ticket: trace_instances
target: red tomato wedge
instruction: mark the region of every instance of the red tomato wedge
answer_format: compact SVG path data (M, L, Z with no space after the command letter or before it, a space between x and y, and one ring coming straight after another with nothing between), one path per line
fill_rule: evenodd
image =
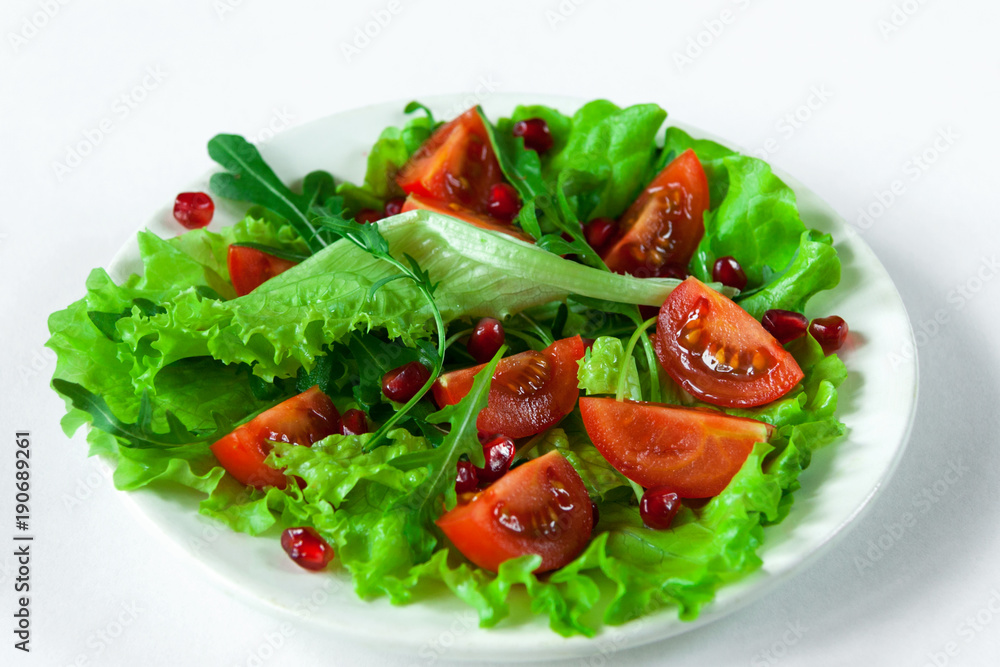
M490 189L495 184L503 182L503 175L482 119L475 106L455 119L439 128L410 158L396 176L397 183L407 194L457 205L483 215L487 214Z
M263 461L272 449L268 442L287 442L308 446L332 434L341 432L341 420L338 410L317 385L269 409L214 443L210 448L222 466L240 482L261 489L272 486L283 489L286 485L286 476L279 470L269 466Z
M731 300L692 277L687 279L668 296L659 312L654 346L661 365L671 377L687 391L700 400L723 407L754 407L774 401L789 392L803 377L803 373L794 358L764 328L760 323Z
M619 221L620 236L602 257L612 271L641 277L668 276L678 268L685 270L704 234L703 216L709 205L709 192L707 179L699 160L690 148L676 158L659 173L623 215Z
M239 297L246 295L271 278L293 267L296 263L275 256L254 248L232 245L228 249L227 263L231 281Z
M572 466L560 453L553 451L513 469L485 490L441 516L436 522L447 537L464 556L480 567L495 572L504 561L527 554L536 554L542 556L542 563L534 572L544 572L559 568L573 560L589 543L593 526L593 515L590 499L583 482Z
M572 411L579 395L577 374L578 366L577 361L584 356L585 346L579 335L554 342L542 351L527 351L500 360L491 383L487 407L480 412L476 423L480 431L502 434L511 438L521 438L537 434L554 425ZM470 391L474 377L485 365L477 366L443 374L432 387L433 396L439 407L457 403Z
M580 409L587 432L596 447L612 466L631 480L647 488L668 487L683 498L705 498L720 494L745 462L756 442L767 442L774 429L771 425L750 419L734 417L710 410L601 398L585 397L580 399Z
M422 209L439 213L460 219L480 228L505 234L529 243L534 243L532 239L517 228L499 221L491 216L480 214L456 204L451 204L441 201L427 199L411 194L405 200L401 212Z

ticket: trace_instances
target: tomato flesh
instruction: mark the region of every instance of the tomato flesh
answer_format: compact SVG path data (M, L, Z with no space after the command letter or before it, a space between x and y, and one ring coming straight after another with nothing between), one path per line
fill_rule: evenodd
M703 217L709 206L709 192L707 179L699 160L690 148L676 158L660 172L621 217L619 222L620 236L602 256L611 271L641 277L660 276L678 266L686 268L704 234Z
M560 453L554 451L513 469L488 488L442 515L436 523L456 548L467 558L480 567L495 572L504 561L527 554L537 554L543 558L535 572L545 572L564 566L575 558L589 543L593 526L591 502L583 482L572 466Z
M502 359L498 364L491 383L487 407L481 411L477 419L479 431L502 434L511 438L529 437L553 426L573 410L579 395L577 375L577 361L583 357L585 350L583 340L578 336L554 342L542 351L527 351ZM444 374L435 383L432 388L434 398L439 407L458 403L471 389L474 377L485 364Z
M594 444L608 462L626 477L646 488L666 487L682 498L703 498L718 495L728 484L746 460L756 442L766 442L774 430L771 425L754 420L729 416L713 410L685 408L663 404L621 401L610 398L585 397L580 399L580 409L587 432Z
M272 486L283 489L286 485L286 478L283 472L266 464L265 460L271 449L269 442L285 442L308 446L332 434L341 432L341 420L338 410L317 385L269 409L214 443L210 449L223 467L241 483L261 489Z
M491 216L477 213L458 204L424 198L411 194L407 198L402 208L402 212L421 209L435 212L462 220L482 229L501 233L529 243L534 243L532 239L517 228L499 221Z
M439 128L411 157L396 176L397 182L406 193L429 199L453 203L479 214L487 216L490 192L493 185L503 182L503 175L482 119L475 106L455 119Z
M706 286L695 278L689 277L668 296L659 312L654 347L662 367L684 389L702 401L724 407L754 407L774 401L789 392L803 377L803 373L793 357L764 328L759 322L731 300Z
M254 248L232 245L228 249L227 263L231 281L238 296L243 296L249 293L271 278L295 266L295 262L283 259Z

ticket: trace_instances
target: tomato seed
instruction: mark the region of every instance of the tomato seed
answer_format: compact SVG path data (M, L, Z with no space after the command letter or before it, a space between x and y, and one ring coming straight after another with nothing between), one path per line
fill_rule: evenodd
M681 505L678 495L667 486L646 490L640 501L640 515L645 525L656 530L664 530L669 528Z
M805 334L808 326L808 321L806 317L798 312L779 309L772 309L765 312L762 321L762 325L777 341L783 345Z
M727 256L717 259L713 267L713 280L722 284L742 291L747 286L747 278L739 262L731 256Z
M502 323L494 318L482 318L475 326L467 344L467 349L470 355L479 363L486 363L490 361L504 343L505 339L505 333Z
M553 138L549 127L546 121L540 118L533 118L516 122L512 129L512 135L523 137L525 147L529 149L534 150L539 154L547 152L553 146Z
M332 547L313 529L309 527L295 527L286 529L281 536L281 543L282 547L292 560L303 568L316 571L324 569L333 558L334 554Z
M214 212L214 203L210 196L202 192L185 192L177 195L173 209L173 217L183 226L188 229L197 229L205 227L211 222Z
M412 361L388 372L383 376L382 383L383 394L392 401L403 403L411 400L430 378L430 370L419 361Z
M521 207L521 202L517 191L510 185L506 183L497 183L491 187L487 206L489 214L498 219L507 222L511 221L518 213Z
M846 339L848 332L848 325L840 316L830 316L828 317L814 319L809 326L809 332L819 343L823 349L824 354L828 355L841 348Z

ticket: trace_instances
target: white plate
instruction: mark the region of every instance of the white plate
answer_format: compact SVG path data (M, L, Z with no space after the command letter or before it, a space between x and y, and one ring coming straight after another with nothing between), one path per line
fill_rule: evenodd
M810 304L810 315L840 314L849 322L853 333L841 354L851 373L840 393L840 417L851 429L845 438L815 454L810 468L803 473L791 513L781 525L766 528L761 570L721 590L695 622L680 622L671 608L616 628L607 628L595 639L559 637L548 628L546 620L522 611L492 630L480 630L470 609L449 594L405 607L393 607L384 599L367 602L355 597L345 571L323 576L306 573L290 562L273 539L251 537L233 532L197 514L197 499L191 495L145 489L123 495L150 524L232 588L280 613L296 614L301 622L382 648L393 647L415 652L421 661L499 656L516 661L588 655L664 639L710 622L757 598L800 569L847 528L880 490L904 451L916 403L917 371L915 360L899 353L912 347L913 335L901 300L888 274L869 248L824 202L792 178L781 176L795 189L805 224L833 234L843 265L843 279L837 290L820 294ZM326 169L339 179L362 180L366 153L385 126L405 123L402 103L386 103L344 112L283 132L260 150L279 176L289 182L315 169ZM537 95L494 95L481 102L491 119L508 114L517 103L543 103L571 113L581 101ZM108 269L117 281L141 267L135 242L123 246ZM423 100L441 118L451 118L477 101L453 96ZM238 221L247 206L218 200L213 229ZM182 231L166 206L147 226L161 236L173 236ZM208 191L208 175L181 188ZM711 136L699 130L681 125L697 136Z

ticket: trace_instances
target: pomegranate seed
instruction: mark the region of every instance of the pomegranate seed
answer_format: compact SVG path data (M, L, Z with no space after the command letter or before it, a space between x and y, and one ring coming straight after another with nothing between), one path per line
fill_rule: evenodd
M599 509L596 503L591 502L592 512L593 517L592 522L593 526L597 525L599 521Z
M814 319L809 326L809 332L820 344L825 354L828 355L837 350L842 346L846 339L848 332L848 325L840 316L830 316L828 317Z
M475 491L478 487L479 481L476 468L470 461L459 461L457 465L456 488L456 493L466 493Z
M783 345L805 334L809 323L805 316L797 312L779 309L772 309L765 312L762 321L762 325L777 341Z
M395 198L387 201L384 208L384 215L387 217L396 215L400 213L405 202L405 198Z
M366 416L362 410L356 409L352 409L345 412L342 416L342 422L341 431L343 435L361 435L369 432L369 428Z
M584 230L585 237L588 243L594 249L599 251L610 242L616 231L617 226L615 221L609 218L601 217L590 221L585 225Z
M494 318L483 318L475 326L467 344L467 349L471 356L479 363L486 363L490 361L504 343L505 339L505 333L502 323Z
M385 217L382 213L373 209L361 209L355 216L355 221L362 224L366 224L378 221Z
M647 490L643 495L640 502L640 515L646 526L659 530L664 530L669 528L681 505L678 495L667 486Z
M507 222L511 221L518 213L521 207L521 202L517 191L510 185L506 183L498 183L491 186L487 207L490 215L500 220Z
M485 468L475 468L480 483L492 483L504 475L509 469L515 453L515 445L511 439L501 435L483 444L483 451L485 459Z
M419 361L412 361L388 372L382 378L382 390L385 396L395 402L404 403L410 400L426 383L430 377L430 370Z
M747 278L740 264L731 256L726 256L718 259L715 263L713 269L713 280L727 286L742 290L746 287L747 282Z
M525 120L516 122L513 127L512 132L514 136L523 137L525 147L535 151L540 154L548 151L553 146L553 139L549 128L546 121L540 118L532 118Z
M281 544L284 550L294 562L303 568L316 571L324 569L333 558L334 554L332 547L310 527L295 527L284 530L281 537Z
M188 229L197 229L205 227L211 222L214 212L214 203L210 196L202 192L183 192L176 197L173 209L173 216L182 226Z

